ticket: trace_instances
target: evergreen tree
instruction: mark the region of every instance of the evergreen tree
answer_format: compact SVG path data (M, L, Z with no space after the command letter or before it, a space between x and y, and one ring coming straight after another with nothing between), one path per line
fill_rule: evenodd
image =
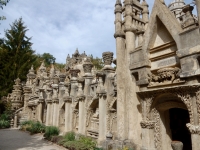
M5 31L5 37L2 41L1 39L0 54L0 97L4 95L7 95L7 93L12 91L12 87L14 83L14 80L19 77L22 81L26 81L26 76L31 66L35 61L37 57L32 49L32 43L30 42L31 38L27 37L26 33L28 30L21 18L15 21L14 21L12 25L10 25L11 29Z

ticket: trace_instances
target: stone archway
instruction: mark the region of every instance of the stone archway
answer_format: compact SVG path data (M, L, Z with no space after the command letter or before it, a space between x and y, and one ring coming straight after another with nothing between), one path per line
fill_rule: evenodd
M190 116L186 106L179 98L174 95L168 94L166 98L165 96L167 95L161 96L160 96L158 100L154 100L157 101L152 110L154 114L155 120L154 136L155 140L155 145L157 149L168 150L172 150L171 143L173 141L180 141L182 142L184 146L184 150L192 150L191 146L191 135L187 127L187 123L190 123Z
M171 142L173 139L171 133L170 125L169 123L170 119L170 115L169 110L173 108L186 110L189 115L189 121L186 125L191 134L192 148L193 150L197 150L200 148L198 144L198 139L200 138L199 134L200 128L198 124L199 114L197 110L199 110L199 106L198 104L199 98L198 93L199 89L199 85L195 86L178 86L169 88L149 90L136 93L141 98L142 114L142 119L141 123L142 131L142 148L146 149L165 150L172 150L171 146Z

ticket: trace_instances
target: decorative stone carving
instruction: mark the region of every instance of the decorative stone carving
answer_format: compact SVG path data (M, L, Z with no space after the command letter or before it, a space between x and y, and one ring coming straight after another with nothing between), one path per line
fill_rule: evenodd
M86 58L86 59L83 65L84 72L87 74L87 73L91 73L93 65L90 59L91 58Z
M177 95L183 102L186 106L188 110L190 118L190 121L193 125L194 121L194 117L192 109L192 104L190 98L191 100L191 96L189 92L188 91L189 89L186 90L176 91L175 92Z
M157 71L157 75L152 74L150 78L150 82L149 86L153 86L163 84L161 85L166 84L176 83L183 82L180 78L180 74L181 70L179 68L175 67L176 68L164 68Z
M199 119L199 124L200 122L200 89L198 89L196 93L196 98L197 108Z
M113 60L113 52L105 52L101 55L103 56L104 64L107 65L111 65Z
M186 125L189 130L191 134L200 134L200 126L199 125L197 126L193 125L189 123L186 124Z
M15 81L15 85L13 85L14 90L13 90L11 95L10 98L12 105L12 109L15 110L16 110L22 107L23 105L23 97L22 92L21 88L22 89L21 85L21 81L18 77Z
M162 143L161 140L160 124L160 116L158 111L154 108L152 111L155 123L154 132L154 139L155 147L160 150L161 148Z
M81 71L78 69L71 69L70 71L72 79L73 77L76 78L78 77L78 73Z
M60 82L64 82L66 77L67 76L63 73L59 74L59 76Z
M140 125L141 125L142 128L153 129L154 129L155 123L155 121L141 121Z
M112 66L111 66L113 59L113 52L104 52L102 55L104 63L104 69L103 67L104 70L108 69L109 70L113 70Z

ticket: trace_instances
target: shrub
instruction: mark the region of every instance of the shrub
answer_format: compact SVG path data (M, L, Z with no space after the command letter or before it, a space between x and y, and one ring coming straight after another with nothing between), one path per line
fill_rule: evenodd
M31 133L32 134L39 133L43 133L45 130L45 125L41 124L43 123L37 122L33 122L29 128L27 128Z
M61 136L52 136L51 138L51 142L58 144L60 144L60 141L64 138Z
M0 120L0 128L9 128L10 126L10 122L7 120Z
M7 112L3 112L5 113L1 114L0 119L0 128L9 128L10 126L10 114Z
M68 134L67 132L59 142L60 145L62 145L69 141L75 141L75 133L73 132L68 132Z
M43 124L39 122L32 121L28 120L30 121L25 121L21 123L21 130L29 131L31 134L40 133L44 133L45 129L45 125L43 125Z
M97 143L96 144L96 140L95 142L92 138L84 136L80 136L79 141L81 143L82 143L87 146L88 149L94 149Z
M71 141L66 141L62 143L62 145L70 150L93 150L96 146L96 140L95 142L92 138L84 136L80 135L82 136L79 136L79 139Z
M53 136L55 136L59 135L59 129L57 127L53 126L49 126L45 128L45 132L44 137L48 139L49 139Z

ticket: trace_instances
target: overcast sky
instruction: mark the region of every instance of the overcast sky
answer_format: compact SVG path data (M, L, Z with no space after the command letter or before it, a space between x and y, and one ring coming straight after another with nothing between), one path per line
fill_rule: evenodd
M115 0L11 0L3 10L0 10L2 15L6 16L7 19L5 21L1 21L0 30L0 37L4 37L4 29L10 29L9 23L10 24L21 17L29 30L27 33L28 37L32 37L33 48L37 53L41 54L45 53L49 53L56 57L56 62L65 63L66 58L68 54L74 53L75 49L78 48L80 53L86 52L88 54L93 54L94 58L95 56L101 57L103 51L111 51L115 53L115 40L113 36L114 34L114 10ZM154 0L146 0L149 5L151 10ZM165 0L166 4L168 4L173 0ZM186 3L189 3L193 0L185 0Z

